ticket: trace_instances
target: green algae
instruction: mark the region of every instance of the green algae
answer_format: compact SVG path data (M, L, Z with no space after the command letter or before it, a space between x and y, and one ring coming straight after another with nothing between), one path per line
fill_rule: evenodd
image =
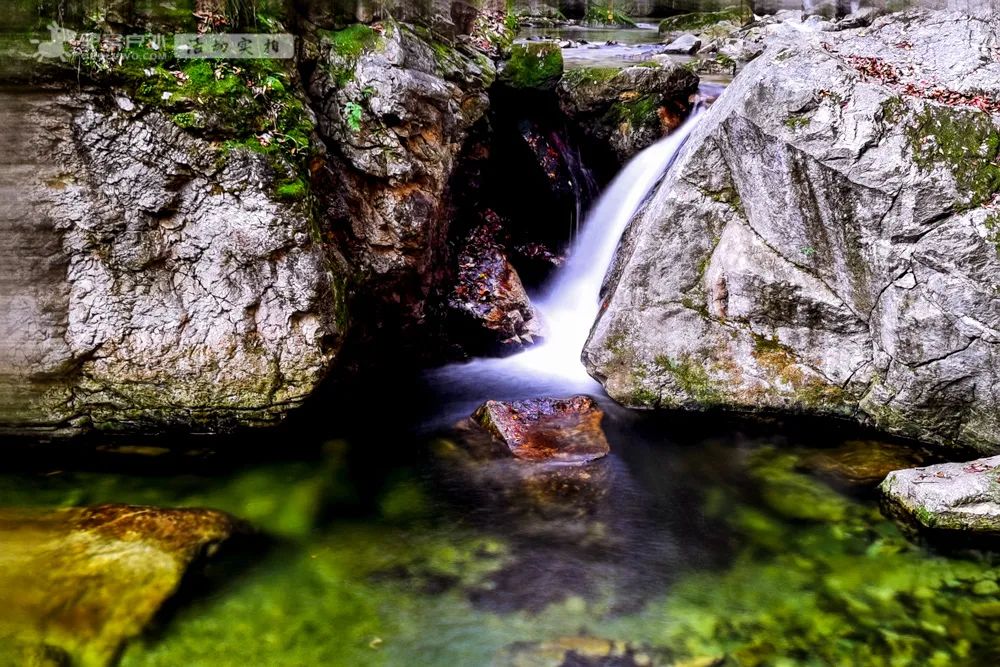
M330 443L322 461L269 463L214 477L133 477L91 473L62 473L43 481L0 477L0 503L73 505L108 500L220 507L255 522L265 533L279 538L270 549L215 566L207 575L221 582L184 599L171 618L125 650L121 665L393 665L490 664L513 642L535 642L583 634L649 647L662 664L803 665L993 664L992 636L1000 629L1000 585L991 559L936 555L906 540L894 524L882 518L873 501L841 494L800 469L817 450L734 444L668 449L662 453L696 479L705 526L722 525L738 547L726 563L708 568L696 563L672 583L652 579L643 605L626 607L613 578L587 594L567 595L539 610L490 609L476 603L477 596L495 590L497 573L519 560L515 541L497 524L475 525L443 512L424 476L403 468L385 478L374 497L374 514L359 513L359 492L350 482L344 443ZM584 555L575 539L565 554Z

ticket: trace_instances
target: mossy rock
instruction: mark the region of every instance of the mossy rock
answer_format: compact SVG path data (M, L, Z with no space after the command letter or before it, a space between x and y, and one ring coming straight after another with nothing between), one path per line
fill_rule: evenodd
M505 64L499 74L499 81L510 88L553 91L563 75L564 65L560 46L553 42L537 42L539 43L518 44L512 48L509 60Z
M749 18L749 12L740 6L733 6L718 11L706 12L696 12L671 16L660 22L659 29L660 34L679 32L687 32L698 31L724 21L729 21L740 25Z

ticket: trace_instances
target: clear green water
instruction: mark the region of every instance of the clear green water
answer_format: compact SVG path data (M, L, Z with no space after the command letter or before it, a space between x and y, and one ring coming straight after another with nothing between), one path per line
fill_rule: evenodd
M183 592L153 630L125 650L122 665L432 665L561 664L538 658L530 643L585 635L626 642L658 664L813 665L984 665L1000 660L1000 590L992 557L979 553L938 555L907 540L879 511L870 488L833 485L808 469L818 453L838 444L838 436L746 434L737 426L676 418L651 420L615 413L607 419L614 456L587 468L539 470L506 462L476 462L459 436L383 440L390 435L326 443L298 459L231 467L213 465L196 475L180 475L154 461L142 472L38 472L0 475L0 502L4 505L70 505L109 502L217 507L252 521L263 534L218 557Z

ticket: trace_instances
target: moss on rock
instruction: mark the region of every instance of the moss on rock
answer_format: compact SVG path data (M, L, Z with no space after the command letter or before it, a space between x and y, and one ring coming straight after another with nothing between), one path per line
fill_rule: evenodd
M959 192L958 207L963 208L974 208L990 201L1000 190L1000 132L991 115L981 111L929 104L925 104L922 110L914 115L906 130L915 161L922 168L929 169L938 164L943 164L951 171ZM883 104L883 114L887 117L899 118L904 114L897 103L888 102Z
M660 22L659 29L660 33L696 31L724 21L730 21L736 23L742 23L750 17L749 12L741 6L733 6L718 11L706 12L696 12L671 16Z
M500 72L499 80L508 87L519 89L553 90L563 75L564 64L561 49L556 42L537 42L539 43L518 44L513 47L509 59Z

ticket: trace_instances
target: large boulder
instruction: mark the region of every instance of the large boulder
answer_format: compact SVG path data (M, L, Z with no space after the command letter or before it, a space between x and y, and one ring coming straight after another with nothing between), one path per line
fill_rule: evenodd
M345 321L341 270L320 245L304 182L275 168L279 162L234 141L226 147L181 128L196 124L197 108L167 108L162 99L180 99L182 89L172 83L155 91L156 104L146 104L126 94L7 89L0 94L0 110L6 147L0 166L0 226L5 240L0 261L0 429L22 433L78 433L95 427L106 430L159 430L172 427L210 431L273 423L306 398L324 377L339 347ZM226 95L239 100L232 88Z
M242 528L239 522L222 512L196 509L168 509L119 505L106 505L53 511L0 510L0 537L4 543L0 555L0 592L5 603L0 610L0 661L4 664L80 665L97 666L112 664L125 641L138 635L177 589L193 561L209 555Z
M470 129L489 109L487 90L496 76L494 63L484 52L467 43L449 44L419 28L389 22L375 27L356 25L334 33L324 33L319 43L319 58L309 85L317 110L320 130L332 150L318 177L327 193L326 216L343 237L343 243L376 310L375 318L392 331L424 320L427 297L442 280L446 266L448 227L451 215L448 204L449 182Z
M557 90L561 108L571 121L578 126L587 137L608 151L623 163L635 154L661 138L676 126L676 120L688 110L690 96L698 87L698 77L688 69L675 64L665 64L661 66L633 66L622 69L610 68L581 68L568 71L562 79Z
M632 407L716 407L744 411L786 411L839 416L873 423L886 431L946 445L960 444L988 452L1000 451L1000 330L998 234L1000 65L990 54L1000 34L1000 20L919 11L879 18L869 29L801 35L797 41L773 44L744 70L701 120L664 181L631 225L610 276L605 303L584 352L585 365L615 399Z

